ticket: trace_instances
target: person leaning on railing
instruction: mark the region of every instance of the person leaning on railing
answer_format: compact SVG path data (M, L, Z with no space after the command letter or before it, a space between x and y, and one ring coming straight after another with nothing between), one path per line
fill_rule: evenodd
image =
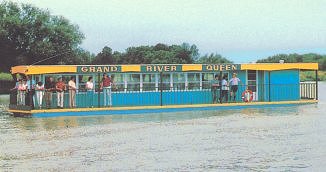
M225 97L225 101L228 102L228 97L229 85L227 81L227 76L223 76L223 78L221 82L221 87L222 93L220 97L220 103L224 102L223 101L224 96Z
M51 77L47 78L47 79L44 86L45 88L45 95L46 107L49 108L51 107L52 101L52 93L54 93L56 89L55 83L53 77Z
M69 95L69 107L71 108L75 108L76 106L76 87L75 78L73 77L71 77L69 83L68 81Z
M45 87L44 89L44 85L41 81L39 82L35 85L35 92L37 104L40 109L42 108L43 99L44 93Z
M100 89L103 89L104 97L104 106L106 106L111 107L112 105L111 87L113 84L113 82L109 76L105 73L103 75L102 83L101 81Z
M235 101L236 97L237 89L238 91L238 86L241 81L237 76L236 72L235 74L234 72L233 75L229 82L231 86L230 99L231 102L233 96L233 101Z
M18 93L17 94L17 101L18 99L17 104L20 105L25 105L25 97L27 89L27 87L26 80L19 79L18 85L17 88Z
M57 107L59 108L63 108L64 104L64 92L66 88L66 84L63 81L61 77L57 80L59 81L56 83L57 99Z
M15 105L19 104L18 103L18 91L19 79L16 79L15 85L14 87L10 89L10 104Z
M93 107L94 90L94 88L93 77L89 77L87 82L86 82L87 98L89 100L88 105L89 107Z
M27 88L26 98L25 102L27 106L28 105L32 107L34 107L35 103L34 105L35 99L34 95L35 93L35 87L36 83L34 79L30 78L32 77L28 75L25 76Z

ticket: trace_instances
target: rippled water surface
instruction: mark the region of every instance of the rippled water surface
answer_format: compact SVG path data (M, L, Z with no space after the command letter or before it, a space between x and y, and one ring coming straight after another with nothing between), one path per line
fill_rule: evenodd
M319 88L320 103L316 104L274 108L219 111L206 111L179 113L152 114L125 116L60 117L54 118L16 118L9 115L4 104L8 104L8 96L0 96L1 111L0 120L0 171L136 171L250 171L326 171L326 83L320 83Z

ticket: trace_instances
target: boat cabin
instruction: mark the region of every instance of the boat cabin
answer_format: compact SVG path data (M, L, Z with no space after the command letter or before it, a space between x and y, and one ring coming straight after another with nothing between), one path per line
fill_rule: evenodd
M318 63L255 63L251 64L151 64L129 65L50 65L28 66L18 66L12 67L11 72L17 81L16 88L12 92L10 102L10 110L13 112L19 112L30 111L36 109L58 109L58 89L35 89L38 83L43 86L48 84L49 78L53 78L54 82L58 82L59 77L66 84L66 88L62 90L64 109L92 108L128 107L145 106L199 105L210 104L245 103L264 102L299 101L303 99L318 100L317 86L318 87L317 81L310 83L300 83L300 71L305 70L315 71L317 79ZM73 98L69 97L71 93L68 84L71 78L74 78L75 88ZM102 86L104 74L110 79L111 84L108 88ZM235 83L230 82L233 77L239 78L236 91L232 86ZM25 82L26 88L22 93L18 88L19 82ZM87 82L91 82L93 87L91 89L86 86ZM42 94L41 103L37 96ZM71 107L72 98L75 104ZM216 82L217 86L212 83ZM109 92L105 91L109 88ZM48 94L52 94L50 98Z

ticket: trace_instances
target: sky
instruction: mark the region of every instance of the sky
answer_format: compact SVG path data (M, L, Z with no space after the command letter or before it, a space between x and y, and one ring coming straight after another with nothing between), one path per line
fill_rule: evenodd
M99 53L105 45L116 51L124 52L126 48L133 46L148 45L154 45L158 43L170 44L180 44L184 42L197 45L201 55L217 53L237 63L253 62L258 59L281 53L315 53L326 54L326 0L11 0L15 2L29 3L37 7L49 10L51 14L64 16L73 24L77 24L86 37L81 47L95 54Z

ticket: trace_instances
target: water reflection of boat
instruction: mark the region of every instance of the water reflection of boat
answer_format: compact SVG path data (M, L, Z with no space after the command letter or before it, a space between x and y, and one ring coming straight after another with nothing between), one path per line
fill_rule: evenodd
M146 113L205 110L243 109L249 107L273 107L282 105L316 103L318 99L318 91L317 81L306 83L300 83L300 70L318 71L318 63L274 63L272 64L187 64L179 65L173 64L151 65L81 65L15 66L11 71L16 80L20 78L26 81L27 92L21 92L16 90L11 93L10 98L9 112L19 116L23 115L41 117L64 116L141 114ZM75 78L75 97L69 99L71 92L68 87L63 93L64 108L57 108L57 90L41 89L35 89L38 82L44 84L50 77L56 80L61 77L67 85L70 78ZM234 72L241 81L237 86L236 91L231 88L230 81ZM38 95L44 95L51 94L49 107L47 109L45 98L41 97L43 103L38 103ZM106 87L101 87L102 77L105 72L111 83ZM245 103L241 96L245 90L252 94L250 101ZM232 89L237 96L233 101L228 98ZM215 84L219 85L213 91L211 82L218 76ZM215 103L212 91L217 98L222 97L219 103ZM94 87L90 89L85 85L89 81ZM77 103L73 107L68 103L73 100ZM230 84L222 86L222 82ZM111 99L113 104L108 103Z

